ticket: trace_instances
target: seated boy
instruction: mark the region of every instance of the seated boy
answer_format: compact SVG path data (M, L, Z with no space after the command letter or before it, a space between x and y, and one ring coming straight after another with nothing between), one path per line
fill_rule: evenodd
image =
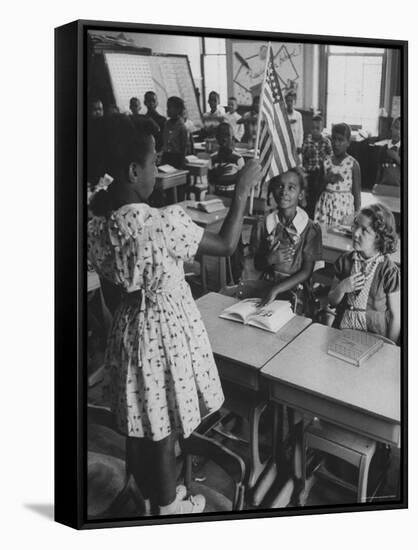
M244 167L244 159L238 154L233 152L234 146L234 139L232 129L229 124L224 122L218 126L216 136L220 149L212 161L212 168L209 174L209 183L214 186L214 190L215 194L229 197L233 196L238 173Z

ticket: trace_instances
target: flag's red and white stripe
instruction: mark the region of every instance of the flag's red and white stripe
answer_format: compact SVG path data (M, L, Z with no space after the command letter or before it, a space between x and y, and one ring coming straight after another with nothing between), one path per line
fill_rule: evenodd
M260 190L260 196L264 182L265 182L297 165L296 149L293 135L288 118L284 101L280 86L279 79L274 66L274 60L272 51L270 48L270 55L265 73L265 80L260 99L260 114L259 157L262 169L262 174Z

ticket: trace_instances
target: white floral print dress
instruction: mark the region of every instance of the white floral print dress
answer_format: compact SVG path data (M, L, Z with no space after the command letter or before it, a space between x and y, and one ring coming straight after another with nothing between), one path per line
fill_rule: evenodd
M119 431L129 436L144 437L158 441L175 431L187 438L205 417L220 408L224 399L217 369L213 357L205 327L184 276L183 261L190 261L196 253L203 232L177 204L160 210L142 203L122 206L108 218L94 217L88 224L88 258L100 275L120 286L127 294L116 311L108 340L105 361L105 388L110 394L111 409L115 414Z
M326 158L323 163L325 173L330 171L341 176L340 181L336 183L328 183L325 189L322 193L315 207L314 221L321 224L332 225L336 225L341 222L344 217L354 214L354 197L352 191L353 177L353 168L355 160L352 156L348 155L339 164L335 164L331 156Z

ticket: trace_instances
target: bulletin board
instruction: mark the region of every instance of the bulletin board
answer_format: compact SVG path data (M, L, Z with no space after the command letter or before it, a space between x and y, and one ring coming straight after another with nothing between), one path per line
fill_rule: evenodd
M104 52L105 59L116 104L121 112L129 112L129 101L131 97L138 97L143 104L144 93L150 90L155 92L158 98L160 114L166 115L166 107L167 97L176 96L183 98L187 110L188 118L198 127L202 125L202 116L196 95L194 83L189 63L188 57L184 55L145 55L132 52Z
M266 61L267 47L267 42L255 41L239 41L231 40L229 43L227 59L228 65L228 78L230 94L237 98L239 105L251 105L253 96L260 95ZM276 70L284 93L293 88L297 93L297 105L303 105L303 74L304 52L303 44L297 43L271 42Z

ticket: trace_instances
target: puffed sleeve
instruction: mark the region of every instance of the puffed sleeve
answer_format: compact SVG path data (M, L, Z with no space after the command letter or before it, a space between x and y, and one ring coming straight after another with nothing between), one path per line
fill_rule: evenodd
M322 234L320 226L315 223L308 228L305 242L303 250L303 256L307 259L315 261L321 260L323 256L322 243Z
M179 260L186 261L191 261L194 257L197 251L204 232L203 228L195 224L187 213L183 210L181 206L176 205L172 205L160 210L161 215L162 229L167 244L167 248L171 255Z
M344 279L349 276L351 272L352 260L352 252L348 253L345 253L340 256L334 264L334 276L340 281Z
M383 267L383 271L382 275L383 281L383 287L385 294L390 294L395 293L400 291L400 272L398 267L390 259Z

